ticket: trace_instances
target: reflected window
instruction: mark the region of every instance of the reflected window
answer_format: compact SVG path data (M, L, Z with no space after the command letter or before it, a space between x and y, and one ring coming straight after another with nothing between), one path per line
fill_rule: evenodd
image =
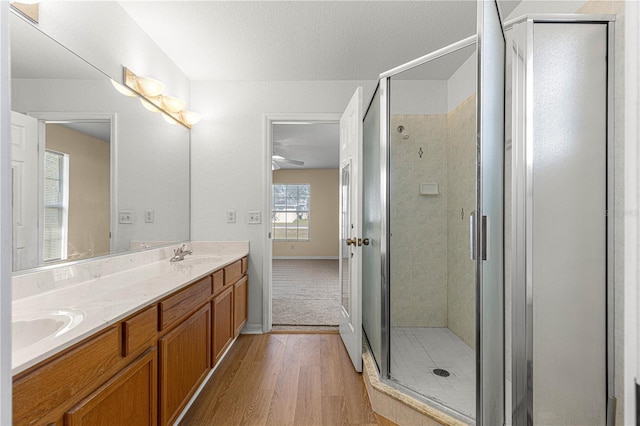
M310 205L310 184L274 184L272 195L272 239L277 240L304 241L309 241Z
M67 258L68 210L68 169L69 159L67 154L46 150L44 162L44 230L43 257L45 262L50 262L64 260Z

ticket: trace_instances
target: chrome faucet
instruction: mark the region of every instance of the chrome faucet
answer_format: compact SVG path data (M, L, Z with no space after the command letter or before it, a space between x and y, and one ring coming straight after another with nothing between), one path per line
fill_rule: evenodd
M181 246L176 249L174 249L174 255L170 260L170 262L175 262L182 261L186 255L188 255L192 254L192 250L185 250L186 246L185 242Z

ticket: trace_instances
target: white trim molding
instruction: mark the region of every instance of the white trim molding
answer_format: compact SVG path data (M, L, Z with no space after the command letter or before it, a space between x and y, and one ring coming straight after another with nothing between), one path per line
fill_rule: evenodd
M339 123L341 114L339 113L268 113L264 115L264 138L265 142L263 152L263 156L264 160L263 165L264 169L263 182L263 212L271 212L272 176L272 155L273 149L272 128L273 124L280 121L293 122L334 122ZM263 320L262 329L265 334L272 330L272 243L270 236L271 224L271 220L263 220L264 249L263 254ZM250 333L245 328L245 333Z
M625 236L624 247L624 318L625 337L624 354L624 424L636 424L635 385L639 379L640 365L640 291L640 265L638 260L640 256L640 96L640 2L628 0L625 4L625 61L626 65L625 76L625 131L624 198L625 202L624 221Z
M11 287L12 250L11 244L12 238L11 179L10 107L10 76L8 30L9 8L9 2L1 0L0 5L0 425L12 425L12 387L11 364L11 302L12 298Z

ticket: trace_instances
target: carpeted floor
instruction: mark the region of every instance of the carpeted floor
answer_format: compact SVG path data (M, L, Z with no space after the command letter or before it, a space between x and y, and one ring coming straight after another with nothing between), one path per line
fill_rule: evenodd
M287 260L273 259L272 270L272 325L329 325L334 326L339 324L340 301L339 297L340 291L338 260Z

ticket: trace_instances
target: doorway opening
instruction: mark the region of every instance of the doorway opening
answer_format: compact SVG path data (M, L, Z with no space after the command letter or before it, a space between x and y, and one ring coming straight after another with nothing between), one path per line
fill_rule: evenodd
M12 155L14 232L13 239L14 271L107 254L111 252L111 238L113 175L111 160L114 156L114 117L110 114L64 113L31 113L27 115L12 111L12 127L23 130L14 132L16 137L23 136L20 140L13 141Z
M307 115L267 117L268 150L270 166L268 170L267 185L269 219L265 225L269 227L265 255L265 275L269 280L266 286L268 294L265 298L265 331L304 330L337 331L339 322L340 298L339 264L339 115Z

